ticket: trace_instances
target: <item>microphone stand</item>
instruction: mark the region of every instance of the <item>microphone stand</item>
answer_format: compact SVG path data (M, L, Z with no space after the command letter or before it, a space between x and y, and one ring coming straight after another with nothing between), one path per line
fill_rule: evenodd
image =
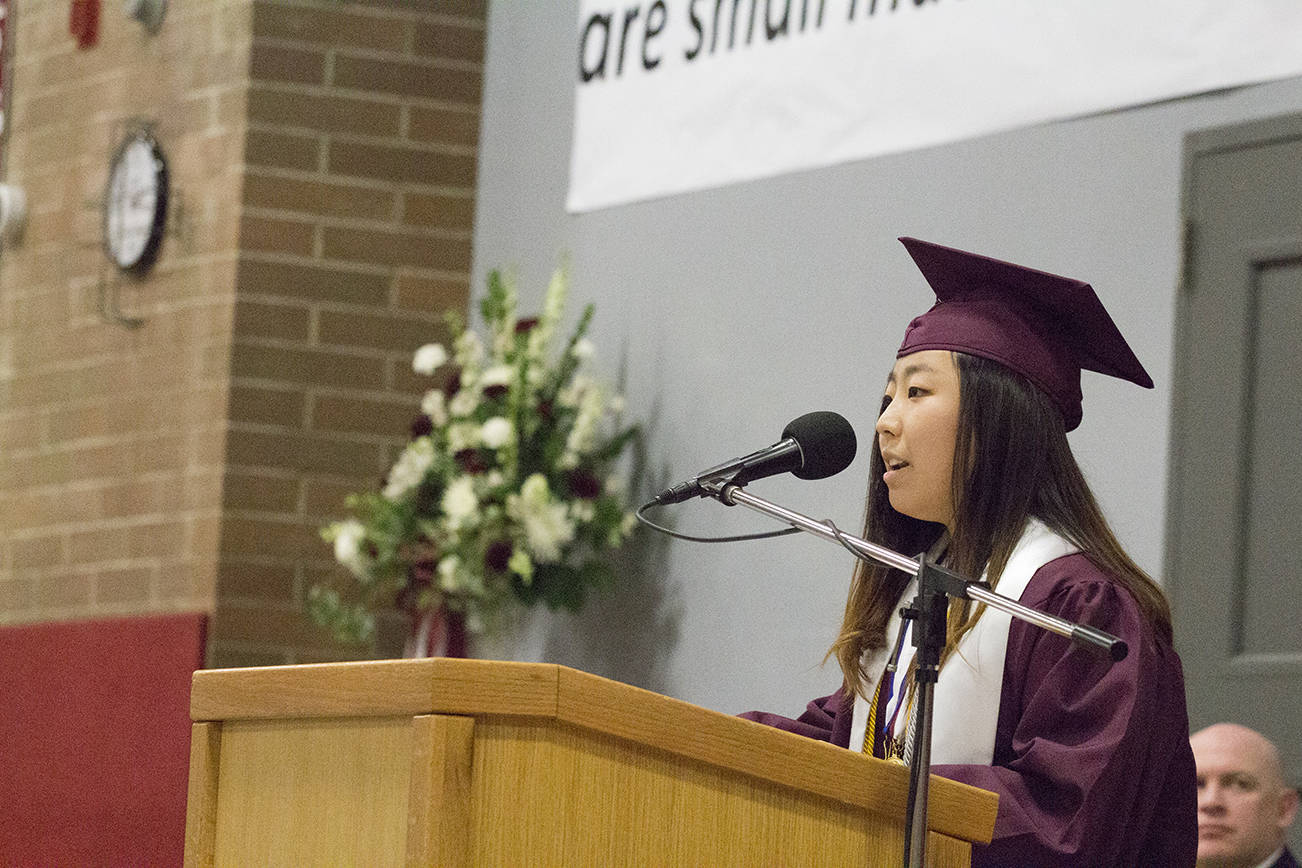
M916 649L915 688L914 754L910 769L904 863L909 868L922 868L925 864L934 690L938 676L940 656L946 642L946 621L949 597L971 599L1069 639L1116 662L1125 658L1129 649L1124 641L1103 631L1053 616L994 592L988 583L973 581L927 560L926 556L915 559L841 531L833 527L750 494L728 478L701 482L703 492L728 506L741 505L775 518L793 527L847 547L862 559L870 559L917 577L919 591L903 616L914 621L913 642Z

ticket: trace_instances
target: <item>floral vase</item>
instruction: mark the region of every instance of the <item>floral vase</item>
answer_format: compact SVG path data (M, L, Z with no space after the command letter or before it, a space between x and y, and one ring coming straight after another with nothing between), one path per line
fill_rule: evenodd
M448 657L467 658L467 636L464 613L440 607L414 613L412 620L412 628L404 647L404 658Z

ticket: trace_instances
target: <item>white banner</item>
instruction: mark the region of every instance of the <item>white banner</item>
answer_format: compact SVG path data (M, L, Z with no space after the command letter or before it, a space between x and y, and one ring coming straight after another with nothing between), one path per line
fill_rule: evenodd
M948 142L1022 126L1238 85L1302 74L1302 0L622 0L581 0L576 46L576 103L568 209L588 210Z

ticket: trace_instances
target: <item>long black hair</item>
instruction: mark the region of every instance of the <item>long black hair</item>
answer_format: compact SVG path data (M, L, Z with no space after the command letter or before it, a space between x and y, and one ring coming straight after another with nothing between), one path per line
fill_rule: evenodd
M1029 518L1035 518L1075 546L1133 596L1158 637L1171 642L1170 610L1162 590L1126 554L1108 525L1071 452L1062 416L1047 395L1022 376L997 362L961 353L953 353L960 384L958 420L952 478L956 523L945 554L948 567L973 579L983 572L995 588ZM871 676L861 666L865 653L885 647L888 620L911 576L881 565L859 562L853 576L841 630L828 654L840 662L848 691L861 695ZM892 509L883 476L885 470L875 436L871 453L863 537L911 555L929 549L945 530L943 525L914 519ZM981 615L984 607L972 608L969 601L954 600L950 606L948 638L941 664Z

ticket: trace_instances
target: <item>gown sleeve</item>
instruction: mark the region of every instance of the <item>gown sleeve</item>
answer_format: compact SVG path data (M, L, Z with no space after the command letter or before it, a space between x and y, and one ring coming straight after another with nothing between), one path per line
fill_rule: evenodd
M992 844L974 848L972 865L1064 866L1193 865L1197 843L1195 783L1180 665L1174 650L1155 637L1130 595L1077 556L1049 563L1037 573L1021 598L1025 604L1111 632L1128 642L1129 656L1115 664L1058 636L1014 619L1010 631L992 765L935 765L933 773L999 793L999 804Z
M738 715L743 718L807 737L836 744L843 747L848 746L852 705L839 688L835 693L812 700L799 718L793 719L769 712L751 711Z

